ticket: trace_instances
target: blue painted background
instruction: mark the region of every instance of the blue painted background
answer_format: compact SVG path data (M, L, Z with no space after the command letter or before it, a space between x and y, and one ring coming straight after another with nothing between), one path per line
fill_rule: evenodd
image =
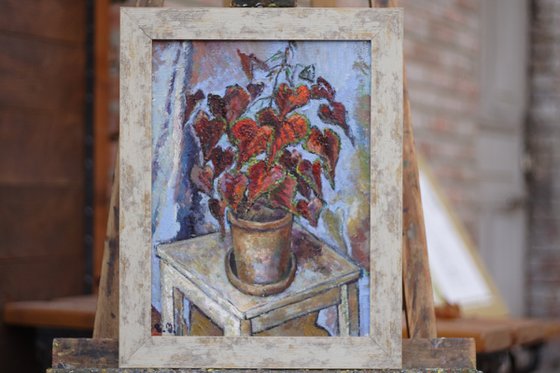
M247 54L252 53L263 60L286 47L287 42L154 42L153 55L152 120L153 125L152 206L153 247L162 242L186 239L218 230L217 222L207 210L207 197L200 193L190 184L188 176L193 165L198 160L200 148L189 123L183 126L183 114L185 110L185 94L201 89L206 93L223 95L226 87L234 84L247 85L249 81L241 69L237 49ZM348 123L356 140L353 146L340 128L335 128L341 139L341 150L336 173L336 190L332 190L327 181L323 178L323 193L327 203L316 228L310 227L304 219L298 222L330 245L354 258L365 269L359 282L361 335L366 335L369 327L369 277L367 272L369 252L369 116L371 52L369 42L312 42L298 42L293 62L305 65L315 64L316 76L323 76L336 90L336 100L344 103L348 112ZM152 254L152 304L160 311L159 262ZM319 103L314 100L296 112L306 114L310 119L315 118ZM326 318L323 311L318 321L335 335L335 327L325 322ZM316 118L311 124L322 129L327 126ZM256 104L248 115L261 108ZM255 81L265 79L256 73ZM207 109L204 103L199 108Z

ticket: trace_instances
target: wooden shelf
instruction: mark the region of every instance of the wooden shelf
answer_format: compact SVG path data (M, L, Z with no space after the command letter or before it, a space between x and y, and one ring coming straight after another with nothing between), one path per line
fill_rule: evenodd
M3 319L6 324L19 326L38 327L60 328L69 329L93 330L97 299L97 295L85 295L81 296L59 298L47 301L23 301L6 303L4 307Z

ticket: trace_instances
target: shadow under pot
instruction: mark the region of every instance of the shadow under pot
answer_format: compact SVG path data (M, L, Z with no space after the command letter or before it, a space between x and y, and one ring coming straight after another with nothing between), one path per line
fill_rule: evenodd
M296 261L291 249L293 215L285 212L280 218L264 222L252 221L239 218L228 212L228 219L230 223L233 249L226 255L225 262L226 272L229 280L237 289L247 294L259 296L266 296L279 293L289 287L295 276L296 268Z

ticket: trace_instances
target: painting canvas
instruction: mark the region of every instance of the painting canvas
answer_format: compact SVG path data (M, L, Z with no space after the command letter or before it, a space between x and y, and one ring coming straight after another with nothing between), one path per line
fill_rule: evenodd
M336 336L342 334L365 335L369 333L369 250L370 202L369 143L371 47L368 41L194 41L153 42L152 93L152 227L153 235L152 302L154 309L154 334L220 335L224 333L224 318L213 319L203 312L207 304L197 304L185 294L184 302L174 299L172 320L161 321L162 299L173 303L171 290L162 295L161 266L183 267L194 287L205 287L203 302L227 300L235 310L223 306L225 312L244 313L242 318L252 320L287 303L302 304L286 315L263 326L253 325L247 333L253 335L313 335ZM350 305L344 310L339 310L340 296L330 297L325 304L324 291L348 286ZM246 315L262 303L272 305L253 315ZM346 312L345 325L340 327L341 312Z
M121 12L121 49L120 328L119 351L120 367L301 368L399 368L401 364L401 330L402 122L402 18L400 10L344 9L126 9Z

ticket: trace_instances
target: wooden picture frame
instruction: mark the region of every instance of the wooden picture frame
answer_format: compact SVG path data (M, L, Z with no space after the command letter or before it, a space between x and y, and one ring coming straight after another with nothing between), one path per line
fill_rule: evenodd
M402 14L401 9L328 9L306 8L280 9L142 9L122 8L121 14L120 125L120 308L119 367L201 368L347 368L401 368L402 268L401 264L402 226L402 189L403 67L402 44L403 37ZM357 337L207 337L153 336L151 332L151 258L152 222L151 217L152 175L152 47L153 40L223 40L370 41L371 50L370 157L369 161L370 189L369 263L370 283L369 336Z

